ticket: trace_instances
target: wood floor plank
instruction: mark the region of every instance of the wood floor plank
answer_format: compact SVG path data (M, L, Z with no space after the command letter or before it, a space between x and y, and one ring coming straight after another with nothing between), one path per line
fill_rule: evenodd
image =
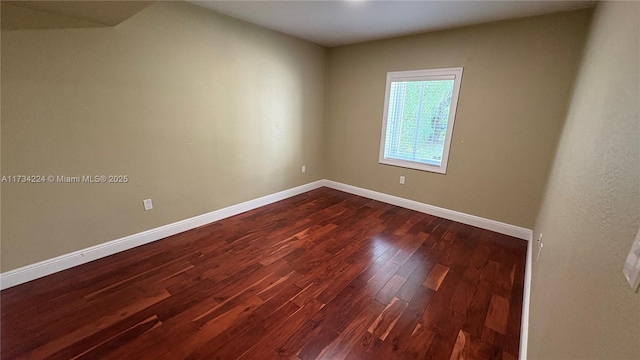
M493 284L486 280L482 280L478 284L468 309L466 321L463 329L475 337L480 337L485 325L485 321L491 299L491 291Z
M423 285L435 291L437 291L447 275L450 269L449 267L440 264L436 264L424 282Z
M302 346L297 355L298 358L304 360L316 359L320 357L326 350L329 345L340 335L333 330L327 327L322 327L320 331L313 337Z
M395 325L385 340L375 354L377 358L384 359L390 359L403 358L407 356L406 351L411 348L425 347L424 352L415 355L416 358L424 355L430 343L428 337L422 336L422 333L417 333L416 329L424 328L422 320L422 317L428 307L435 292L421 285L417 290Z
M353 348L357 346L361 341L363 337L372 323L384 309L385 306L375 301L368 303L368 306L359 313L340 334L327 348L325 352L318 359L328 360L343 359L347 357Z
M505 298L501 296L493 294L491 298L485 324L488 328L493 330L501 334L505 334L508 316L509 301Z
M384 309L369 328L367 331L381 340L384 341L397 322L402 313L408 304L400 299L394 297Z
M43 358L59 352L92 334L93 334L116 323L130 314L143 310L151 305L169 297L170 293L162 291L152 296L140 298L140 301L135 302L116 313L113 313L95 322L91 322L86 325L68 333L54 340L47 343L31 352L28 356L32 358Z
M157 359L422 359L507 359L518 358L526 251L526 241L327 188L321 188L176 235L1 291L0 313L0 348L2 358L94 359L152 358Z
M403 286L407 279L399 275L395 274L392 277L375 296L374 300L379 302L385 305L389 303L394 297L398 290Z
M301 330L316 312L320 310L325 305L315 301L310 301L302 308L300 308L290 316L288 317L286 321L273 328L264 338L256 343L247 351L237 359L247 359L270 358L282 354L286 355L286 351L282 346L289 338ZM292 351L289 355L297 353Z

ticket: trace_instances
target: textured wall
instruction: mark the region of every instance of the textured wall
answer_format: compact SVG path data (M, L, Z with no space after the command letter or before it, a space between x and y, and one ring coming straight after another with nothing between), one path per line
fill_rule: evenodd
M640 4L636 2L602 2L597 7L554 164L535 229L535 239L542 231L544 246L539 261L533 263L532 291L530 320L529 359L640 359L640 294L634 293L624 279L621 269L640 224L640 69Z
M76 175L121 174L130 176L128 184L2 184L2 272L33 263L323 178L321 141L323 128L326 48L268 30L182 2L158 2L114 28L2 31L1 56L2 175ZM153 198L154 210L143 212L142 199ZM299 171L302 164L308 166L305 175Z
M329 51L329 77L325 151L327 175L329 179L503 222L529 228L533 225L559 133L590 18L590 9L501 22L335 48ZM382 121L386 73L392 71L455 67L464 69L447 171L445 175L379 164L378 159ZM399 185L399 175L406 175L406 185Z

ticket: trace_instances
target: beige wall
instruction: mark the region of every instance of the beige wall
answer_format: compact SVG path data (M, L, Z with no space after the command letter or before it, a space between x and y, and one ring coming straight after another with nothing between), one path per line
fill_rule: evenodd
M158 2L114 28L2 31L1 117L2 175L129 175L129 184L2 184L2 272L306 183L323 178L321 141L323 128L326 48L223 16L183 2ZM154 210L143 212L142 199L153 198ZM299 170L302 164L308 166L305 175Z
M640 358L640 298L627 287L620 269L640 222L640 169L638 4L607 3L598 7L572 98L571 93L591 13L587 10L497 23L336 48L330 50L183 3L160 2L114 28L3 31L1 38L1 137L2 175L65 175L128 174L129 184L2 184L1 268L2 272L326 177L331 179L525 227L532 227L544 198L534 233L544 232L545 246L540 262L534 263L529 352L530 359ZM456 66L465 68L447 176L377 164L386 71ZM545 193L544 188L557 142L562 137ZM141 199L153 198L155 210L143 212ZM407 176L406 186L398 185L398 175ZM307 174L299 173L302 164L307 165ZM325 81L328 100L325 120Z
M544 245L539 261L533 263L530 322L529 359L640 359L640 294L634 293L624 279L621 269L640 225L640 20L640 3L602 2L596 9L586 48L541 210L534 231L535 239L542 231Z
M329 76L325 150L325 165L329 179L503 222L529 228L533 225L562 122L590 17L590 9L546 16L494 23L458 29L335 48L329 51ZM448 172L444 175L378 164L378 160L386 75L388 71L453 67L464 66L464 71L449 159ZM399 175L406 175L406 185L399 185Z

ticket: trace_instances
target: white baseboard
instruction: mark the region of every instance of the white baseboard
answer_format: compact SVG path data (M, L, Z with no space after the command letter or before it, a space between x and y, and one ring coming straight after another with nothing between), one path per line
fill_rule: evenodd
M226 218L303 193L324 186L324 180L320 180L255 199L173 223L87 248L29 265L0 274L0 289L2 290L73 267L145 244L152 242L213 222Z
M528 342L529 319L530 303L531 280L532 264L533 243L532 238L528 241L524 283L523 302L521 321L521 329L519 353L519 360L527 360Z
M532 234L531 230L463 213L442 208L391 195L328 180L320 180L231 206L187 219L135 234L101 244L26 266L0 274L0 289L4 289L61 271L142 245L152 242L213 222L291 197L323 186L410 209L470 225L494 231L527 240L531 240ZM525 304L528 312L528 290L525 286ZM530 264L528 259L528 269Z
M391 195L337 182L329 180L324 180L324 185L331 188L398 206L432 215L454 221L481 228L504 234L525 240L530 241L532 234L532 230L488 219L423 203Z

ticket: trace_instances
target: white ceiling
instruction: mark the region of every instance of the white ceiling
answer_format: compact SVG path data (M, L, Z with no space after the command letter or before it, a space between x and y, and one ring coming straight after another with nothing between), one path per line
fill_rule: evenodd
M531 1L527 0L511 1L375 1L360 0L340 1L271 1L267 0L253 1L237 1L188 1L193 3L242 20L330 47L404 35L445 29L487 22L583 8L593 6L596 1Z

